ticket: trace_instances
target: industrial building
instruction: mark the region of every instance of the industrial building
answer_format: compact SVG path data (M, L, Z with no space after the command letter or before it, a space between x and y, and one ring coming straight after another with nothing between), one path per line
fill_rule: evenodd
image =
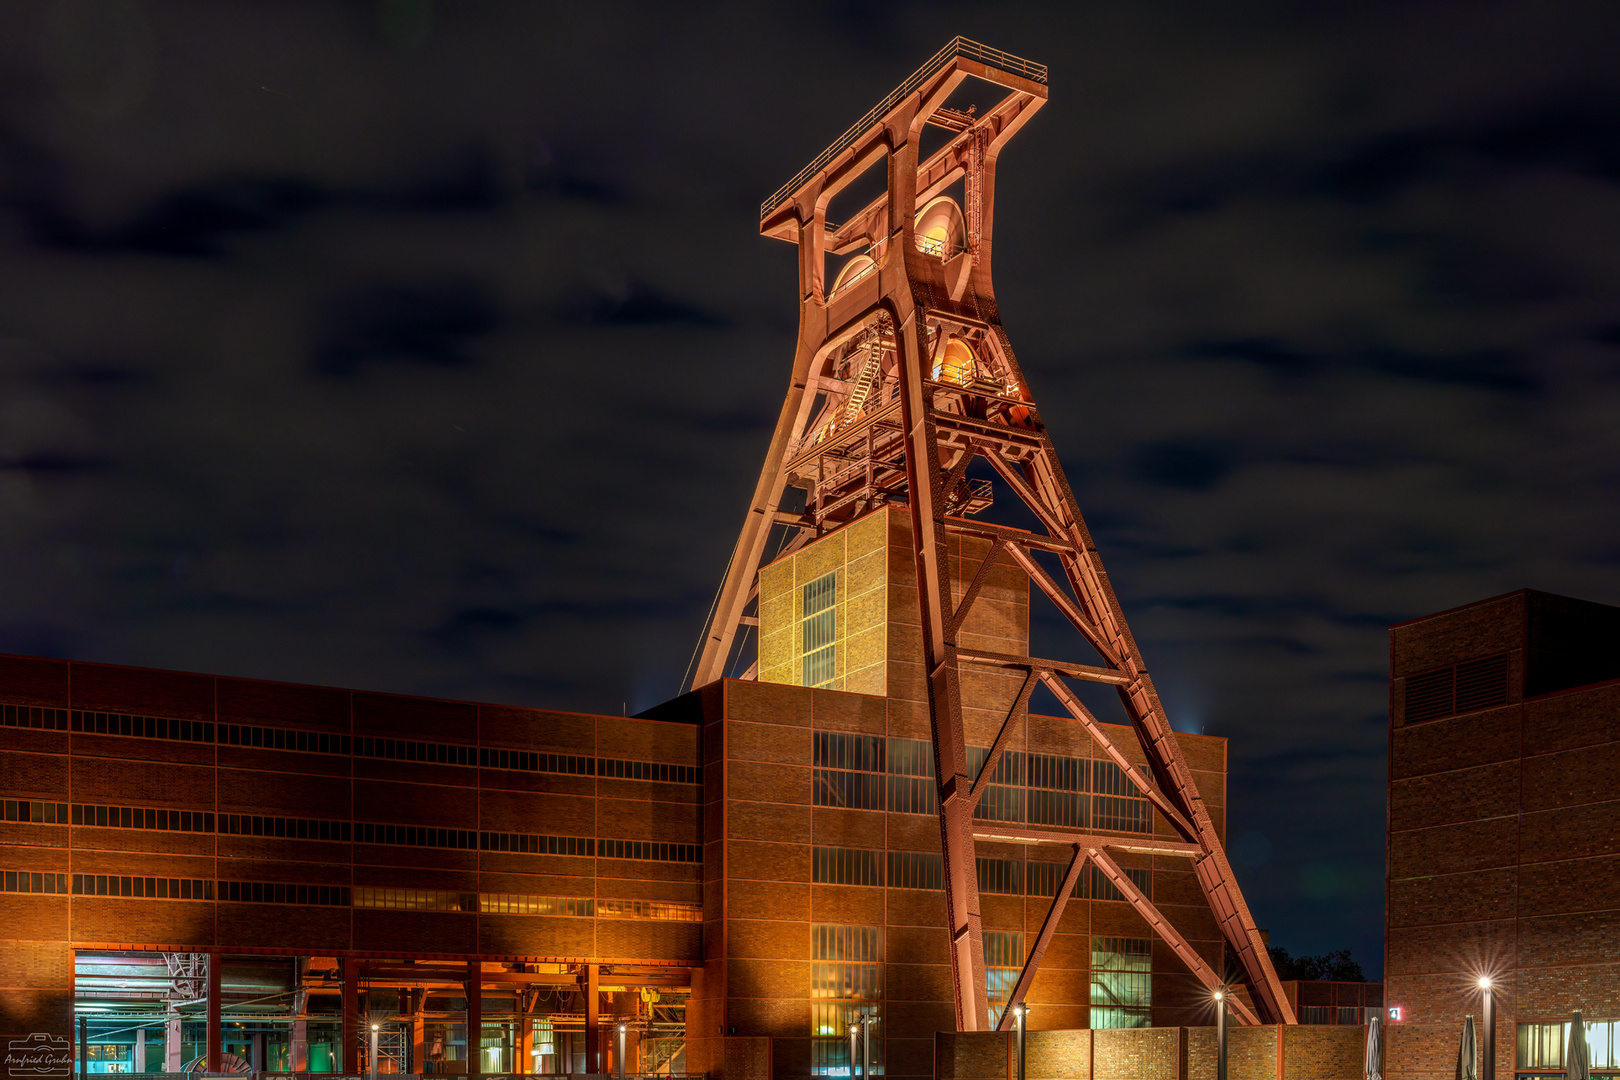
M6 810L0 1011L15 1075L64 1073L76 1045L85 1071L506 1073L695 1072L726 1080L877 1072L917 1079L955 1073L964 1058L938 1059L941 1031L1001 1042L1014 1021L1061 1038L1065 1076L1111 1045L1200 1076L1216 999L1255 1034L1246 1043L1260 1064L1343 1062L1345 1040L1327 1029L1287 1042L1295 1017L1225 855L1226 743L1173 730L998 316L991 276L995 173L1002 151L1047 99L1045 67L958 37L761 206L760 233L798 246L801 329L781 413L686 694L635 718L592 716L26 658L0 660ZM1064 631L1057 659L1030 655L1031 605L1040 603ZM850 1025L874 1035L870 1060L851 1060ZM1101 1034L1155 1027L1131 1043Z
M1390 752L1386 989L1391 1016L1386 1075L1395 1080L1453 1076L1464 1014L1483 1020L1487 992L1494 998L1496 1076L1562 1075L1572 1011L1583 1009L1594 1071L1620 1072L1620 608L1524 590L1400 624L1391 629Z

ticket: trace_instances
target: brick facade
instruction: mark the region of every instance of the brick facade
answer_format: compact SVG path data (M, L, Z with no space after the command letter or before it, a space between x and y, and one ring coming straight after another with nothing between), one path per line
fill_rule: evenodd
M1516 1024L1567 1021L1576 1008L1590 1021L1620 1017L1620 750L1620 609L1525 590L1396 626L1391 631L1391 704L1386 1003L1403 1011L1388 1033L1390 1080L1452 1076L1464 1013L1481 1014L1479 976L1489 975L1497 986L1496 1068L1499 1078L1514 1074Z

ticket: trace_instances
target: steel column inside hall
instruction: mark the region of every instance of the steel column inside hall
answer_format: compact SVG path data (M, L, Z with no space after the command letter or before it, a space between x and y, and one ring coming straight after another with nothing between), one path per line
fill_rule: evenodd
M467 1059L467 1075L482 1074L482 963L475 959L467 962L467 1038L468 1042Z
M599 965L589 963L585 968L582 988L585 1001L586 1072L596 1074L601 1072L599 979Z

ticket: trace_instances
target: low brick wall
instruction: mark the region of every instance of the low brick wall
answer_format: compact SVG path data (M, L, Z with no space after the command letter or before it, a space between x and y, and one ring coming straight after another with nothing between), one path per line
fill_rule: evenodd
M1214 1027L1078 1030L1030 1032L1026 1038L1026 1080L1215 1080L1217 1045ZM1228 1080L1362 1080L1365 1029L1360 1026L1287 1026L1231 1027L1228 1032ZM1017 1071L1012 1034L1003 1033L941 1033L936 1037L935 1080L1014 1080Z

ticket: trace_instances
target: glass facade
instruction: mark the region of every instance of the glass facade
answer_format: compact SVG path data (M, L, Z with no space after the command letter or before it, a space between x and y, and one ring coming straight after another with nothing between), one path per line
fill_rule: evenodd
M1125 1028L1150 1026L1151 990L1151 944L1150 940L1112 937L1092 937L1091 1028Z

